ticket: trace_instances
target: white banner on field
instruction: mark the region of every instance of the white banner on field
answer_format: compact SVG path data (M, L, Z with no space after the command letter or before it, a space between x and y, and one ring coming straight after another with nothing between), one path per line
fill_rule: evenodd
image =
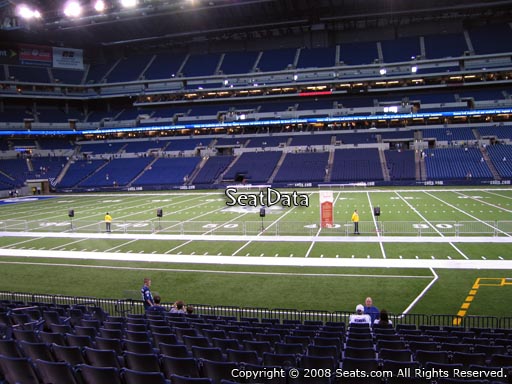
M334 225L333 208L333 191L319 191L320 205L320 222L322 228L330 228Z
M53 68L60 68L82 70L84 69L83 58L83 50L79 49L53 47Z

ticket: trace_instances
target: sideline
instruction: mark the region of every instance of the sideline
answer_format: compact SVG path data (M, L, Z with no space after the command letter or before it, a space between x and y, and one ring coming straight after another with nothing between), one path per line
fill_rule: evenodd
M397 243L506 243L512 243L512 237L492 236L447 236L443 237L437 236L349 236L289 236L283 235L275 236L267 235L263 236L257 235L208 235L200 234L196 235L186 234L160 234L154 233L150 234L136 233L106 233L100 232L96 233L62 232L7 232L0 232L0 237L21 237L44 238L78 238L101 239L173 240L234 241L238 242L242 241L269 242L337 242L341 243L346 242L376 243L380 242Z
M78 259L89 260L110 260L140 262L154 262L188 264L218 264L274 266L309 267L336 267L395 268L474 269L489 269L512 270L512 260L445 260L423 259L376 259L342 258L309 258L275 257L219 256L177 255L155 254L112 253L102 252L64 251L5 249L0 249L0 256L19 257Z

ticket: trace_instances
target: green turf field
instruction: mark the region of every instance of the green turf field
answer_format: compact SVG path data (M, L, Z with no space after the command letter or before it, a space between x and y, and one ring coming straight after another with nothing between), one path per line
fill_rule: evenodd
M275 308L313 309L350 311L367 296L372 296L376 306L394 312L478 315L509 316L505 303L511 295L512 262L512 189L432 189L426 191L401 189L334 189L334 227L319 228L319 202L317 190L300 190L309 197L309 206L284 207L279 204L268 208L265 219L259 218L259 207L227 207L224 192L184 191L180 192L65 195L42 199L21 199L3 202L0 206L0 255L1 273L0 290L114 298L123 298L127 291L138 290L144 276L152 277L154 291L160 293L167 302L180 299L190 303ZM360 236L354 236L350 216L356 207L360 215ZM496 283L481 286L468 302L468 294L479 279L491 279ZM112 233L105 233L103 217L107 211L113 216ZM374 218L373 209L380 206L382 216ZM156 218L156 209L163 209L163 218ZM71 208L76 215L71 219L67 216Z

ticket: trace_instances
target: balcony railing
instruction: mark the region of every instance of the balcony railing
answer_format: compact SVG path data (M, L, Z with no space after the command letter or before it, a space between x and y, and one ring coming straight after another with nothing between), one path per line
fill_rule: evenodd
M200 235L220 235L243 236L259 235L282 236L353 236L353 224L349 221L342 221L334 223L331 227L320 228L318 224L309 222L277 222L266 220L221 222L213 221L163 221L153 220L135 221L115 220L112 224L112 232L120 234ZM427 222L417 221L360 221L359 226L359 233L363 236L442 236L446 237L467 236L507 236L512 235L512 221L431 221ZM42 232L65 233L102 233L106 230L104 221L72 220L55 220L51 221L43 220L4 220L0 222L0 231L7 232Z

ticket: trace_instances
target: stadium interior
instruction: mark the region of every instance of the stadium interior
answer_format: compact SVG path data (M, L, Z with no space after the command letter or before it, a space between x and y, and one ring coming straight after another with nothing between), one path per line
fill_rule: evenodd
M75 21L57 17L59 4L41 20L17 23L0 31L5 45L0 81L2 88L0 103L0 131L2 138L1 186L3 191L22 188L28 179L48 179L56 191L200 188L216 188L237 182L290 186L366 182L378 185L413 185L429 182L480 184L508 183L512 173L510 141L509 109L512 103L509 87L511 40L509 13L501 3L487 9L485 1L447 9L433 4L420 12L382 6L375 15L358 17L356 4L323 4L305 19L297 19L279 2L263 1L250 30L242 30L220 17L228 12L241 21L254 11L254 2L196 4L150 12L143 6L137 11L107 10L106 14L82 16ZM202 31L203 39L198 42L192 27L180 36L171 25L168 31L141 31L142 25L168 19L204 17L204 13L228 25L222 35L215 29ZM56 45L75 44L82 38L72 64L48 62L49 43ZM311 10L309 2L298 2L294 7L297 14ZM257 17L266 18L272 14L276 20L271 25L256 23ZM121 40L121 30L140 35L136 38ZM137 12L143 14L133 28L127 27ZM307 172L297 172L297 164L306 164ZM116 21L96 21L111 16L116 13ZM37 43L46 38L46 45L37 50ZM13 9L4 6L5 20ZM355 15L338 16L342 9ZM111 26L112 33L105 34L105 25ZM256 157L260 166L252 167Z
M0 197L62 193L225 189L229 185L261 185L292 189L343 186L508 186L512 177L512 1L427 0L423 2L335 0L141 0L128 9L111 0L95 10L96 2L77 2L64 13L64 0L26 2L35 10L30 21L18 12L21 1L0 1ZM260 382L255 378L233 377L232 370L268 372L272 369L298 369L298 377L272 377L271 383L509 383L512 376L512 328L510 321L469 327L431 325L429 319L406 317L387 327L360 327L349 324L346 312L332 317L291 319L277 313L214 313L206 307L189 316L145 315L139 309L119 310L120 301L80 305L71 299L55 304L44 298L0 296L0 384L203 383L230 384ZM345 371L381 372L379 377L353 378L318 375L341 368ZM454 378L453 372L480 372L474 380ZM395 376L405 368L422 373L413 378ZM450 372L449 377L427 377L427 372ZM385 371L394 371L394 377L382 377ZM504 368L509 377L497 376Z

